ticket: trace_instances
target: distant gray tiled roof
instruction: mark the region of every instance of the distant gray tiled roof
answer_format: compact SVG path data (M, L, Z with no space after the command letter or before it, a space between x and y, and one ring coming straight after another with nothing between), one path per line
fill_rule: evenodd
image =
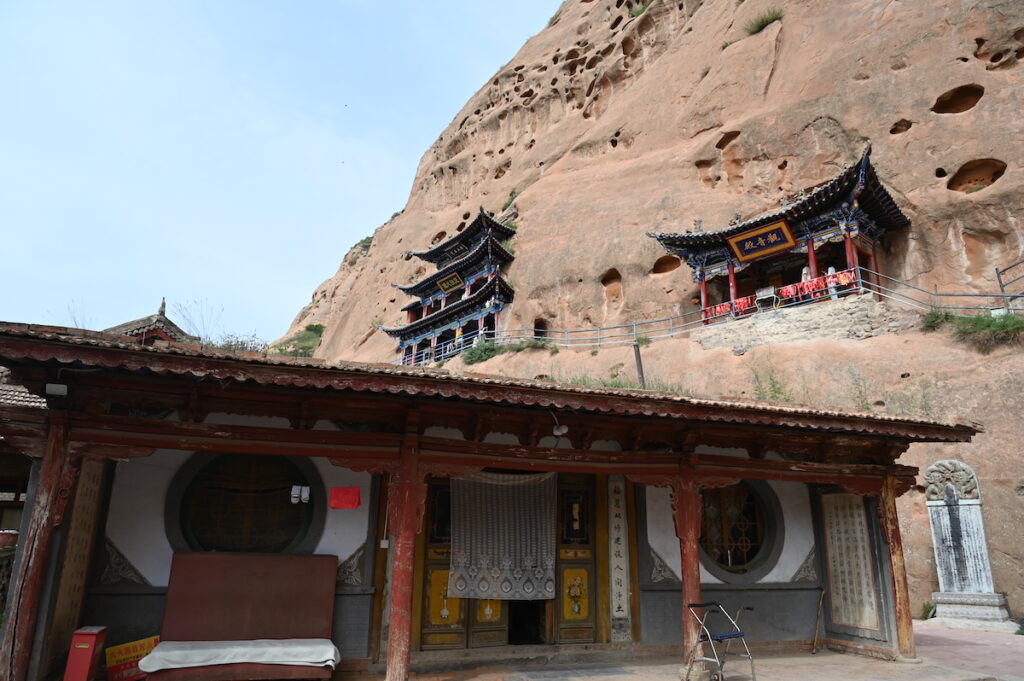
M159 313L128 322L103 330L104 333L115 335L140 336L154 329L161 329L177 342L190 343L200 343L200 338L188 334L163 314Z
M29 392L24 386L11 384L0 384L0 406L26 407L35 408L47 408L46 400Z

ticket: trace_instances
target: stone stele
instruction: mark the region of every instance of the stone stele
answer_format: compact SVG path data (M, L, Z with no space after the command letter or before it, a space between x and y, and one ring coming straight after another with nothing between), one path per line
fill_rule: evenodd
M953 627L1015 632L1018 627L1009 617L1005 595L995 593L982 514L982 503L976 475L967 464L953 459L935 462L925 471L926 501L929 512L940 591L932 594L938 623Z

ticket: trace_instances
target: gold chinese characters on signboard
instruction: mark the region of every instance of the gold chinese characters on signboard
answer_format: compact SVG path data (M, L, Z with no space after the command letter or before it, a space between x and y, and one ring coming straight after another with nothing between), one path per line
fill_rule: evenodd
M438 281L438 286L441 291L446 294L463 287L465 285L463 280L457 273L453 273L444 277Z
M727 238L730 248L740 262L745 262L787 250L796 246L796 241L788 224L785 220L781 220Z

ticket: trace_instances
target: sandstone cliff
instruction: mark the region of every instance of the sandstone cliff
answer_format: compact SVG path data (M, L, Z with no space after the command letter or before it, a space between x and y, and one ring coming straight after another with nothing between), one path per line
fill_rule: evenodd
M686 269L652 275L652 265L663 253L645 231L683 231L700 219L705 229L721 228L737 212L745 217L774 206L786 194L828 178L872 141L875 167L914 226L887 246L883 266L889 274L930 288L992 291L994 266L1016 261L1024 250L1021 208L1024 203L1024 131L1019 110L1024 51L1024 7L1016 0L945 2L860 0L838 3L754 0L652 1L645 10L630 0L566 0L552 25L539 33L467 103L422 159L405 211L376 230L370 250L350 253L336 275L320 286L292 326L321 322L328 326L319 355L377 361L392 359L394 344L372 324L400 322L399 308L409 300L390 287L422 277L423 263L402 257L405 251L425 248L437 234L451 235L480 205L497 212L512 192L519 192L516 260L508 273L518 292L508 323L528 328L538 316L555 328L574 328L661 317L686 309L694 286ZM744 26L772 5L785 15L753 36ZM612 268L621 275L620 285L607 291L600 279Z
M880 269L929 290L995 292L994 268L1024 258L1024 119L1020 111L1024 53L1024 4L1017 0L847 0L838 3L809 0L565 0L553 24L536 35L468 102L423 157L405 210L375 231L370 249L354 248L296 318L291 329L322 322L328 328L317 354L328 359L387 361L395 358L395 343L374 327L402 323L399 308L410 300L390 286L412 282L427 273L424 263L404 255L460 230L482 205L496 213L514 192L519 226L509 278L517 293L502 325L530 328L540 318L552 328L575 329L659 318L690 310L695 285L686 267L654 266L664 252L645 232L724 227L736 213L746 217L776 206L784 196L832 176L872 142L874 166L913 226L887 242ZM922 467L948 455L966 459L981 476L998 588L1011 593L1011 608L1024 610L1024 589L1019 570L1024 532L1018 521L1024 489L1018 462L1024 371L1018 350L983 357L934 335L905 334L862 340L803 341L774 347L804 401L863 407L848 391L861 390L871 409L906 409L985 421L990 429L967 448L914 446L906 460ZM726 348L703 350L691 340L657 341L646 349L653 373L707 395L752 393L750 357L737 357ZM620 350L505 355L472 369L524 376L613 375L629 370L631 356ZM902 499L916 604L926 599L934 581L923 501L910 495ZM755 16L775 6L784 16L751 36L744 28ZM856 362L863 384L847 372L849 362Z

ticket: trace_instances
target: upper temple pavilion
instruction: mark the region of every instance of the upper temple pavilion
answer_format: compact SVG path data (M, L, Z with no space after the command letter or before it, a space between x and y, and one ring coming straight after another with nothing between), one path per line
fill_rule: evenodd
M907 227L910 223L881 183L871 162L869 145L860 159L826 182L797 193L778 208L719 230L648 234L691 267L700 287L700 306L705 320L738 315L757 309L767 299L778 305L852 292L880 284L878 248L886 234Z
M497 221L482 208L476 218L466 227L447 240L439 234L429 249L408 254L436 265L437 271L413 284L395 287L401 291L418 298L401 309L407 314L406 325L381 329L398 340L402 364L414 364L443 359L459 352L480 337L492 337L498 327L499 312L514 298L514 290L501 275L501 270L515 258L503 244L515 234L515 228Z

